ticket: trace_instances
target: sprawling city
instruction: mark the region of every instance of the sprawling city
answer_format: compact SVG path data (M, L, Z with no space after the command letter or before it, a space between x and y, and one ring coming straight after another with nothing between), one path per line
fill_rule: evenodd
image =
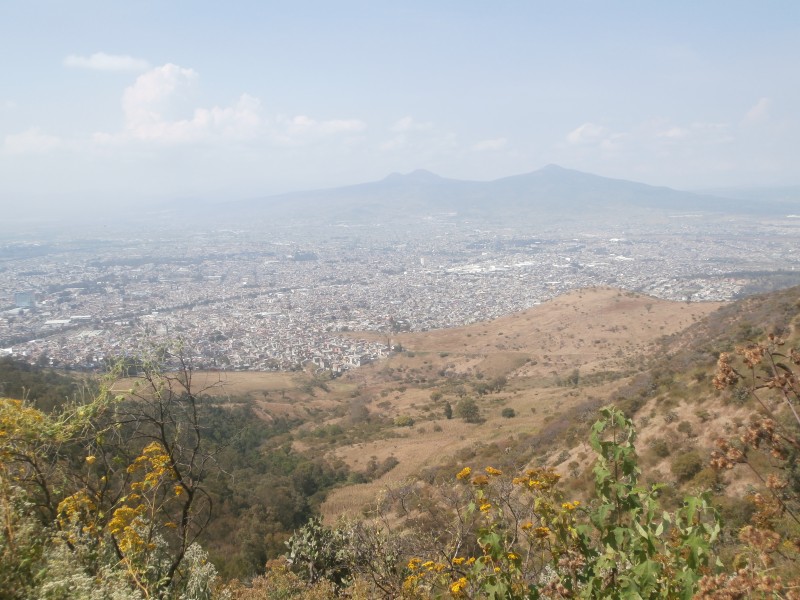
M613 224L549 225L540 232L522 228L484 229L480 224L430 220L410 230L386 226L281 227L208 231L189 235L168 231L125 237L7 241L0 248L0 352L32 363L88 370L107 368L109 361L141 353L167 340L183 340L198 368L236 370L289 370L313 365L337 373L381 358L392 348L392 333L446 328L487 320L525 309L576 288L610 285L664 299L692 302L729 300L751 293L800 282L800 218L761 219L674 214L648 224Z
M189 0L119 2L44 0L1 0L0 5L0 581L0 600L566 600L800 599L800 76L800 4L797 0L674 2L551 0L512 2Z

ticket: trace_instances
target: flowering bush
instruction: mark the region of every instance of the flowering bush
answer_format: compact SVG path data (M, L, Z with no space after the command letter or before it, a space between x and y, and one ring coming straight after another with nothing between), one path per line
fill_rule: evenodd
M492 466L477 475L467 466L455 476L460 485L469 487L471 499L465 511L480 517L477 539L478 553L468 556L451 547L446 561L415 557L408 561L404 592L410 597L506 598L690 598L704 575L713 573L718 566L713 550L721 528L717 515L704 497L687 497L679 510L671 514L660 509L657 498L659 486L646 488L639 485L632 423L619 411L609 407L592 429L591 444L599 456L594 470L596 499L587 505L578 500L565 500L558 487L560 476L551 468L532 468L511 478Z

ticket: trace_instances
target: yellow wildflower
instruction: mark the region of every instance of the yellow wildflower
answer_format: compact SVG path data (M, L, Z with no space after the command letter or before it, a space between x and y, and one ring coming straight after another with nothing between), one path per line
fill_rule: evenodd
M471 473L471 468L469 467L465 467L455 476L459 480L463 480L469 477Z
M408 563L407 568L412 571L416 570L422 562L421 559L417 558L412 558Z
M521 525L521 528L524 530L528 530L532 528L533 527L533 523L530 521L528 521Z
M509 560L514 561L519 559L519 556L516 554L512 552L509 552L507 555Z
M86 455L85 462L89 465L93 465L96 461L96 456L92 455L88 455L87 457Z
M465 562L466 559L463 557L457 557L453 559L452 562L455 565L460 565Z
M403 590L407 592L413 591L416 585L417 580L417 576L413 575L409 575L403 582Z
M491 503L487 502L485 502L480 505L479 509L481 512L485 512L489 511L492 507Z
M534 531L534 535L538 538L542 539L547 537L550 533L550 531L548 527L541 526L543 527L537 527Z
M462 577L455 582L450 586L450 589L453 594L456 595L460 594L467 586L468 582L467 582L466 578Z
M495 476L502 475L502 471L497 469L490 466L489 466L485 468L486 473L492 476Z

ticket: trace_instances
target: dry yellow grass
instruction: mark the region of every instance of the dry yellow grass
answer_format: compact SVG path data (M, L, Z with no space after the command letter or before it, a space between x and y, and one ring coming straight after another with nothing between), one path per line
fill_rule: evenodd
M260 418L299 417L305 420L304 430L335 423L349 426L343 414L353 402L364 402L372 414L392 418L407 414L415 420L415 426L393 429L397 437L359 442L324 450L312 439L294 441L297 450L322 452L345 461L354 471L363 471L372 456L380 462L393 455L400 464L374 482L335 489L323 506L323 514L328 521L347 513L354 514L375 501L384 487L411 479L424 467L435 466L461 449L480 443L503 443L517 434L538 432L548 421L591 398L609 398L626 380L586 379L593 374L630 372L640 367L661 336L677 333L719 307L719 303L693 304L668 302L611 288L594 288L571 292L527 311L457 329L398 335L393 338L409 351L353 371L326 384L326 388L310 387L311 373L210 372L194 374L194 386L239 401L251 402ZM434 405L430 393L440 388L454 407L459 398L446 382L464 376L466 392L474 396L486 421L480 425L468 424L459 419L445 420L441 403ZM477 397L471 385L503 375L509 381L503 391ZM579 388L556 385L577 368L583 380ZM502 418L502 408L513 408L515 418ZM130 380L117 383L118 390L131 386Z
M257 416L269 422L277 418L307 418L310 411L329 411L336 407L356 389L356 385L349 381L335 380L326 383L327 390L317 387L309 388L308 383L311 379L309 373L209 371L194 371L192 375L191 387L197 395L209 394L219 398L226 398L233 402L247 402L252 405ZM143 382L134 378L124 378L115 382L111 389L117 393L123 393L132 389L137 383L141 386Z
M511 353L559 357L568 367L595 368L617 367L619 361L609 355L621 351L629 356L639 352L646 352L659 337L678 332L720 307L721 303L682 303L666 301L613 288L591 288L571 292L523 312L467 327L422 333L397 335L397 340L408 349L421 352L445 352L462 355L491 355Z
M257 393L287 391L297 388L297 375L292 373L272 372L201 371L193 371L192 376L192 387L199 392L206 390L219 394L231 396L244 396ZM114 384L114 389L125 390L131 388L137 380L136 378L123 378Z
M397 356L362 373L366 381L390 370L414 376L415 380L445 368L456 374L479 375L487 379L502 375L509 379L505 391L476 399L486 420L480 427L434 413L435 422L442 431L433 431L432 415L422 409L430 403L431 387L411 384L391 386L392 392L383 396L385 413L393 417L404 414L417 419L414 428L397 430L405 436L342 447L334 452L355 470L362 469L371 456L381 461L391 455L398 459L399 465L376 481L334 490L322 508L326 520L356 513L376 499L384 487L412 478L423 467L432 466L462 448L481 443L502 441L516 434L537 432L548 418L568 411L589 397L606 398L625 383L625 379L598 382L575 389L555 385L577 367L583 376L601 372L624 372L640 366L643 358L652 352L658 339L682 330L719 307L720 303L689 304L664 301L611 288L595 288L575 291L518 314L457 329L398 335L395 339L414 354ZM501 418L501 409L513 408L517 416L511 419ZM389 384L372 382L371 390L376 391ZM450 396L445 398L455 405L458 397Z

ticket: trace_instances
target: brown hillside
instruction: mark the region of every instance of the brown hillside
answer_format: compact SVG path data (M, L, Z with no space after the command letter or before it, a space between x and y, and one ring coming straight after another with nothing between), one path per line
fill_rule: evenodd
M489 357L505 356L512 360L516 353L534 357L539 363L539 369L527 368L524 373L541 375L550 368L579 368L583 371L614 371L629 369L630 361L651 353L660 337L676 334L718 309L723 303L681 303L666 301L613 288L591 288L571 292L523 312L463 328L399 335L395 339L407 349L422 352L447 352L455 354Z
M359 471L371 459L380 463L391 456L400 461L395 468L373 482L346 487L332 493L323 508L329 520L343 513L354 512L374 501L382 489L415 476L423 468L435 467L448 457L483 443L505 447L521 435L529 435L545 428L561 430L553 425L589 402L609 398L645 365L663 337L676 334L721 307L719 303L692 304L671 302L610 288L594 288L572 292L526 311L491 321L456 329L398 335L395 339L407 351L349 375L370 399L369 410L393 420L405 416L414 418L414 427L394 427L391 436L342 445L329 452ZM462 395L474 397L485 421L477 425L444 418L442 408L445 401L456 407ZM508 381L502 390L479 394L476 386L501 376ZM566 382L577 368L579 380L577 384ZM503 418L502 409L513 409L514 418ZM442 393L442 399L434 403L431 393Z

